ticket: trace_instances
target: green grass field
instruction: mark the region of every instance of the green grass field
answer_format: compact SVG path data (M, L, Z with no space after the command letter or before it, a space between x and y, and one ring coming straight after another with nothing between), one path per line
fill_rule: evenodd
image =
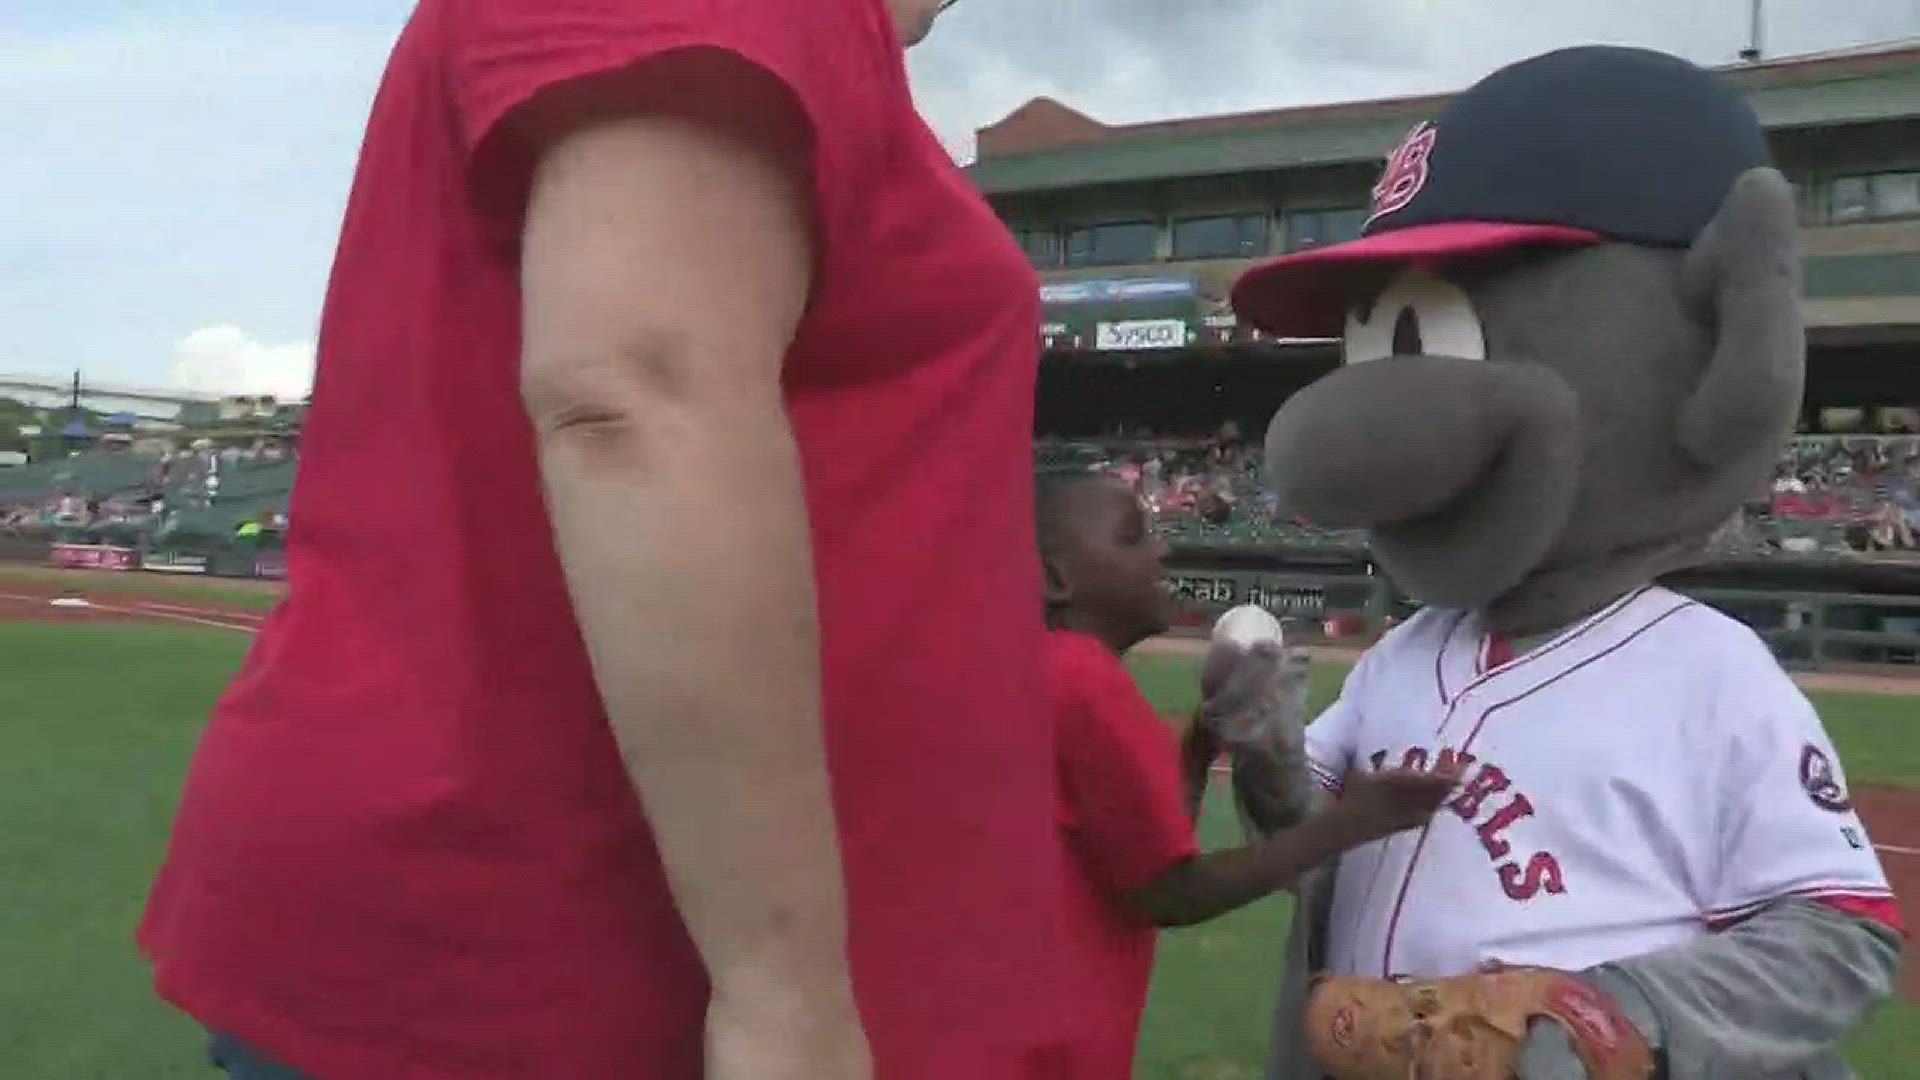
M197 1030L153 999L130 938L151 872L159 859L180 777L206 710L243 653L244 639L224 631L112 625L0 625L0 657L6 658L0 724L0 875L0 1076L8 1080L211 1080ZM1276 954L1285 930L1285 902L1277 899L1208 926L1167 936L1143 1039L1139 1076L1153 1080L1228 1080L1259 1075ZM1910 732L1912 705L1891 700L1846 695L1821 701L1851 771L1863 782L1920 784L1920 745ZM1920 1080L1920 1007L1890 1008L1852 1046L1855 1063L1866 1080ZM1191 708L1193 665L1170 657L1142 657L1135 667L1145 688L1168 713ZM1210 845L1232 842L1235 829L1218 804L1203 830ZM1331 668L1320 673L1324 696L1339 675Z
M281 585L273 581L148 573L60 570L32 564L0 563L0 594L11 584L38 590L49 588L75 588L96 599L107 600L123 597L154 601L198 602L261 612L271 609L282 593Z

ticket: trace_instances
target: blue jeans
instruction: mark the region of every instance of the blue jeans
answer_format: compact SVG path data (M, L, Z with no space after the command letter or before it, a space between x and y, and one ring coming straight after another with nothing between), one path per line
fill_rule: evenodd
M225 1070L230 1080L314 1080L304 1074L261 1057L256 1051L232 1037L216 1033L211 1038L210 1055L214 1064Z

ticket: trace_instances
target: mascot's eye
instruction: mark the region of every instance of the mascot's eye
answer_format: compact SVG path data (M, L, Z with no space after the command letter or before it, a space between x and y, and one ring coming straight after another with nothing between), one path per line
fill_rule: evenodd
M1349 312L1343 337L1343 361L1353 364L1400 355L1422 355L1484 360L1486 356L1483 328L1468 296L1462 289L1427 271L1408 269L1392 281L1371 303L1355 307Z

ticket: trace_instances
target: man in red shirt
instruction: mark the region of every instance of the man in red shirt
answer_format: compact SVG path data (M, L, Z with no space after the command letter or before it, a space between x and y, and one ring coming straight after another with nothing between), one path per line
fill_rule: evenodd
M1016 1079L1049 1076L1061 913L1032 530L1029 444L1039 316L1037 283L1019 250L914 111L899 49L929 26L937 0L423 0L397 44L371 116L330 286L288 542L290 587L205 731L141 933L162 994L254 1057L324 1080Z

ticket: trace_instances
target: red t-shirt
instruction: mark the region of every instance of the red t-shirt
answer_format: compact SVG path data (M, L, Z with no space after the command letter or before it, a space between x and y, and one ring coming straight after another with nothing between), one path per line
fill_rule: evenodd
M1039 314L1037 281L1018 248L916 114L883 0L424 0L398 42L373 110L331 280L289 538L290 591L217 708L193 762L172 843L141 930L162 994L203 1021L318 1077L399 1080L667 1080L698 1077L706 985L600 706L553 548L517 381L520 296L511 235L477 190L491 182L474 151L502 115L540 89L691 45L727 49L781 79L815 126L820 275L785 367L787 403L803 461L820 596L826 737L850 892L852 970L884 1080L1048 1076L1037 1046L1055 1035L1061 902L1031 503L1030 437Z
M1061 796L1059 816L1067 880L1069 983L1076 995L1083 1034L1076 1051L1075 1080L1123 1080L1130 1075L1138 1028L1151 980L1157 929L1131 913L1116 898L1142 887L1199 851L1185 804L1178 740L1167 723L1154 713L1119 658L1096 638L1060 630L1049 635L1047 653Z

